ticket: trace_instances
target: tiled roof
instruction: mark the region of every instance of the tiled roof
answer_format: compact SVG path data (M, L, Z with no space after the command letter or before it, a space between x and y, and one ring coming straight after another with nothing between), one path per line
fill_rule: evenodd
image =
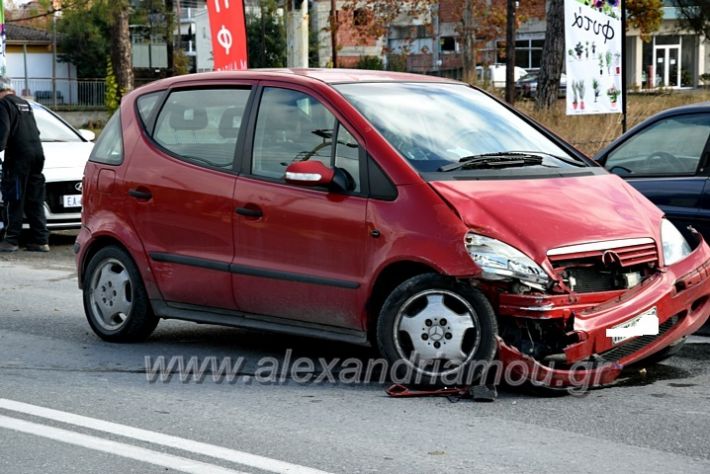
M6 37L9 42L39 42L48 44L52 41L50 32L20 25L13 23L6 23Z

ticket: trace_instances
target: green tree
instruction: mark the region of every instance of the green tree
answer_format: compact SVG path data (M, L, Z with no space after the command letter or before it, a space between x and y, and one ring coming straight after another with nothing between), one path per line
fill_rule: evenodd
M119 90L110 56L106 56L105 61L106 66L105 73L105 105L110 114L119 108Z
M262 0L260 7L261 15L247 15L247 38L249 61L249 68L274 67L285 67L287 59L286 54L287 47L286 40L286 30L283 17L277 13L278 5L276 0Z
M106 60L110 47L109 27L106 18L106 13L100 3L94 3L85 10L81 9L68 9L57 24L58 36L58 49L61 53L58 56L61 61L73 63L77 68L77 75L82 78L99 78L104 76L106 71Z

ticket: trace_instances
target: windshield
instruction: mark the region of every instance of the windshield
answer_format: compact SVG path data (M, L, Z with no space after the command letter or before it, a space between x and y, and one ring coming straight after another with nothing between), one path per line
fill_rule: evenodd
M394 83L349 83L335 86L411 164L420 172L442 171L447 169L447 165L482 155L516 152L530 154L539 153L543 159L538 163L528 162L529 166L564 168L586 166L576 158L571 156L539 131L483 93L465 85L428 83Z
M34 106L32 108L40 134L40 138L42 142L80 142L84 141L80 136L46 109L39 106Z

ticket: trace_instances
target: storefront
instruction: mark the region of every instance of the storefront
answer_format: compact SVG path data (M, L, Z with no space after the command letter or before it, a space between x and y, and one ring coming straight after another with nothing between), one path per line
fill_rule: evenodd
M654 35L650 41L642 43L640 86L645 89L662 87L673 88L697 87L700 54L698 48L698 37L693 35Z

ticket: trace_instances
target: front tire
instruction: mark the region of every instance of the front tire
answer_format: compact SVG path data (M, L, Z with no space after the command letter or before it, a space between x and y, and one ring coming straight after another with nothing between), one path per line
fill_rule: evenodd
M108 246L98 251L90 260L83 281L83 300L86 317L94 332L104 340L112 342L132 342L144 340L152 333L159 321L153 312L140 274L130 255L120 247Z
M498 332L495 314L489 302L481 292L464 282L430 273L416 276L405 281L396 288L385 301L380 312L377 329L377 340L380 351L391 364L390 375L397 378L396 382L412 384L430 384L463 385L471 384L479 378L486 365L494 359L497 347L496 338Z

